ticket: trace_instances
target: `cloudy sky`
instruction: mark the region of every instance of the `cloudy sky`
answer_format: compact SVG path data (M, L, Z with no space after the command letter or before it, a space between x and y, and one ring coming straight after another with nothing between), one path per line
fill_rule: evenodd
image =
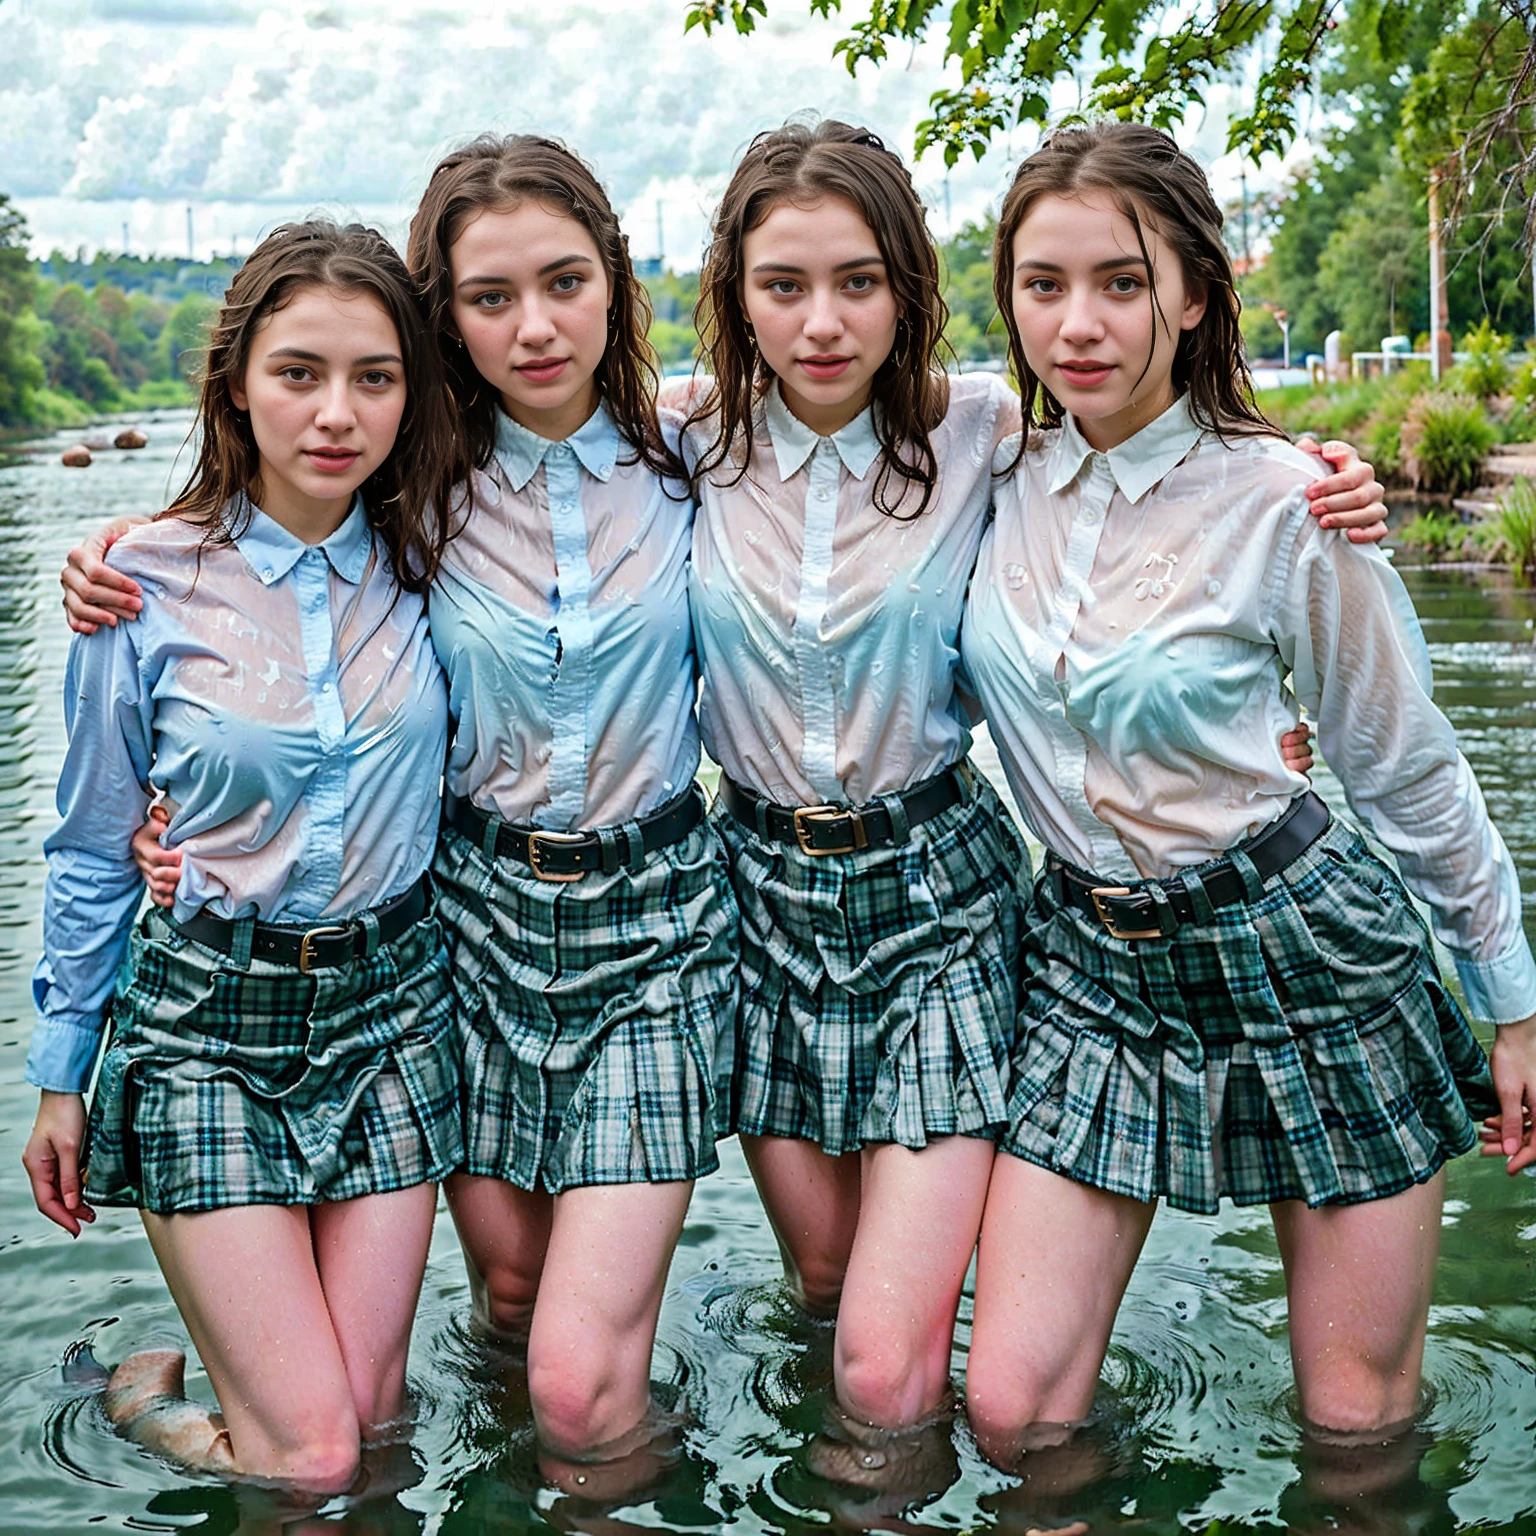
M810 17L805 0L773 0L770 21L751 39L683 32L685 0L98 0L0 0L0 184L29 218L33 250L124 247L140 252L185 252L189 205L196 253L248 249L272 224L315 209L357 214L400 236L436 156L455 142L487 128L558 135L594 163L621 211L637 257L663 252L674 267L696 266L709 210L737 153L756 131L804 109L863 121L907 154L930 92L948 80L937 41L851 79L830 52L843 27ZM915 167L937 233L984 212L1004 188L1009 161L1034 141L1025 131L975 165L968 162L948 177L937 154ZM1220 150L1220 116L1192 123L1180 138L1209 161Z

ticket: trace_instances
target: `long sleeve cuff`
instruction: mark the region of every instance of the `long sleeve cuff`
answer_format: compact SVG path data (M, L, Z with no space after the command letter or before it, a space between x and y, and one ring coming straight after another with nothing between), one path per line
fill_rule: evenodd
M1455 956L1456 969L1473 1016L1480 1022L1496 1025L1518 1022L1536 1014L1536 961L1523 931L1504 953L1489 961L1477 961Z
M33 1086L55 1092L83 1093L90 1081L104 1030L100 1017L59 1015L38 1018L32 1036L25 1069L25 1080Z

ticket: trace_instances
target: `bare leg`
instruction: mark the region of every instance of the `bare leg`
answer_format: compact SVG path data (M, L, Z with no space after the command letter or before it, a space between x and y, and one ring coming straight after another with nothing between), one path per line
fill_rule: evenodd
M1428 1182L1386 1199L1309 1210L1298 1202L1280 1202L1271 1208L1287 1279L1292 1357L1302 1414L1327 1430L1374 1432L1406 1424L1418 1410L1423 1352L1439 1242L1444 1172Z
M525 1191L507 1181L489 1176L454 1174L445 1182L445 1192L468 1268L474 1317L483 1330L496 1339L524 1343L529 1336L554 1213L554 1200L546 1193Z
M149 1240L223 1409L223 1428L189 1403L173 1409L164 1397L119 1427L151 1448L182 1460L196 1454L199 1468L267 1478L315 1492L337 1492L351 1486L359 1465L359 1428L352 1392L316 1265L307 1208L259 1205L168 1216L142 1213ZM227 1435L230 1462L216 1446L220 1435Z
M1000 1465L1011 1466L1028 1445L1030 1425L1068 1425L1088 1415L1119 1306L1157 1207L1091 1188L1002 1152L993 1170L979 1244L975 1311L967 1381L968 1416L983 1452Z
M631 1449L621 1442L641 1428L651 1409L650 1372L653 1344L669 1266L682 1227L693 1185L689 1181L593 1186L569 1190L554 1198L554 1214L529 1344L529 1389L539 1436L552 1451L576 1454Z
M362 1436L399 1418L404 1407L408 1347L428 1251L436 1203L436 1185L420 1184L406 1189L315 1207L311 1220L315 1258L334 1333L341 1352Z
M832 1158L813 1142L783 1137L740 1136L740 1140L750 1170L779 1245L787 1281L798 1303L814 1317L836 1317L859 1218L861 1177L860 1154L852 1153Z
M862 1155L862 1198L837 1327L834 1368L838 1401L853 1418L888 1429L908 1427L934 1415L948 1400L954 1327L961 1291L980 1228L994 1154L991 1140L952 1135L915 1150L893 1144L866 1149Z

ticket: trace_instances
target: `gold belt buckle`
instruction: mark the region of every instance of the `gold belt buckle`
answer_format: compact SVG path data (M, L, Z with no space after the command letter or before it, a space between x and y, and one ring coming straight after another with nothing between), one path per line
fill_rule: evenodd
M351 925L329 925L309 929L301 936L298 963L298 969L303 974L311 974L314 968L313 943L318 940L331 937L347 937L353 932Z
M860 814L850 808L824 804L795 808L792 817L797 843L803 853L812 857L835 856L866 848L869 842ZM818 821L825 822L840 818L847 818L852 828L853 841L849 848L817 848L810 843L810 824Z
M1139 930L1123 930L1117 927L1113 914L1106 907L1106 898L1126 897L1134 894L1129 887L1099 887L1091 889L1090 893L1097 915L1110 935L1119 940L1136 940L1163 937L1160 926Z
M551 883L570 883L583 879L585 872L580 870L567 873L548 871L541 865L541 843L558 844L580 843L586 840L587 834L541 830L535 830L528 834L528 861L538 879Z

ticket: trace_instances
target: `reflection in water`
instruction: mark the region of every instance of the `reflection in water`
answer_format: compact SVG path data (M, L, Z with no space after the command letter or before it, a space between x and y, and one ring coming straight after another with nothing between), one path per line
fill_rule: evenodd
M370 1454L368 1486L319 1510L285 1504L260 1490L200 1484L108 1432L86 1378L62 1379L61 1362L72 1340L91 1337L108 1365L136 1347L188 1344L133 1212L109 1212L75 1245L37 1218L16 1166L36 1098L21 1082L43 870L40 854L62 742L60 687L67 637L58 616L55 574L70 543L109 516L162 506L181 421L148 423L151 446L140 455L103 455L88 472L64 471L54 449L0 475L0 924L0 1331L0 1529L70 1534L91 1528L434 1536L537 1531L811 1532L815 1530L1181 1532L1245 1536L1344 1531L1360 1536L1536 1536L1536 1184L1469 1157L1452 1165L1425 1368L1428 1403L1415 1432L1381 1448L1341 1447L1304 1436L1293 1415L1281 1270L1266 1214L1228 1210L1214 1218L1159 1218L1116 1329L1094 1425L1054 1447L1036 1447L1012 1477L985 1465L961 1419L910 1442L873 1443L830 1413L832 1330L799 1315L778 1284L779 1258L735 1143L722 1144L723 1171L698 1185L671 1278L654 1370L658 1402L683 1418L628 1467L592 1469L540 1460L520 1362L491 1353L462 1330L469 1308L461 1259L446 1217L439 1223L411 1360L421 1419L412 1445ZM1520 870L1528 903L1536 901L1536 594L1518 591L1505 575L1404 570L1435 658L1437 698L1452 716ZM970 1299L963 1300L954 1379L963 1382ZM1318 782L1338 805L1337 786L1323 770Z

